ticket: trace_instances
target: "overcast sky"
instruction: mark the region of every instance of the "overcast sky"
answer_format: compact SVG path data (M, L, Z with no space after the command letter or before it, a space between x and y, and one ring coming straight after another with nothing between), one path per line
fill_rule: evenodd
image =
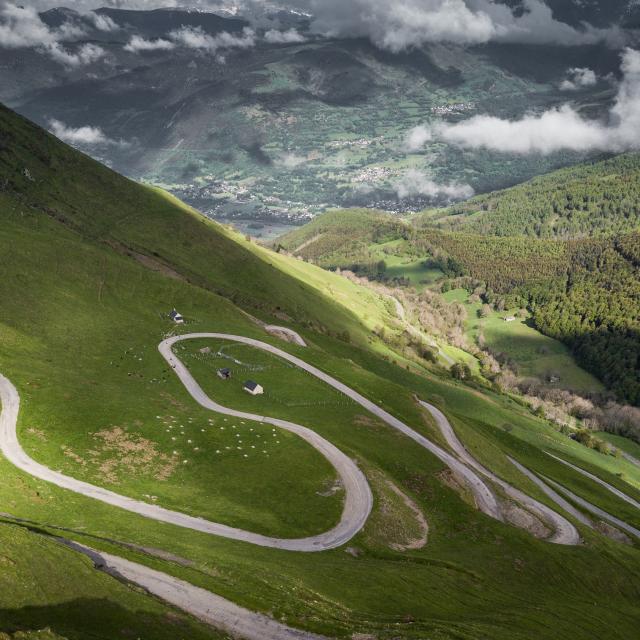
M312 30L318 34L334 37L366 37L379 47L395 53L432 42L450 42L467 45L489 42L551 43L569 46L603 41L620 50L623 79L617 87L617 100L606 118L597 121L584 118L570 103L543 112L531 113L512 121L481 114L457 123L431 127L426 124L407 133L405 143L407 152L419 152L431 139L438 138L465 148L481 148L510 153L550 153L561 150L586 151L590 150L621 151L640 148L640 53L629 46L629 36L616 28L597 29L586 24L579 29L557 21L542 0L523 0L528 11L515 16L508 7L490 0L281 0L280 5L312 14ZM0 0L0 48L36 47L67 67L85 66L108 55L98 44L80 44L81 34L73 34L77 26L66 24L54 29L43 24L35 10L58 6L61 0L35 0L31 3ZM124 49L131 53L163 49L191 48L224 58L226 50L252 48L261 37L270 42L299 42L305 37L294 30L271 30L265 35L254 27L238 34L222 33L211 35L198 28L180 27L151 41L134 34ZM234 8L242 15L258 17L268 4L263 0L87 0L72 0L66 5L85 11L101 6L148 9L169 6L198 7L204 9ZM569 68L560 88L565 92L577 91L604 81L587 67ZM103 133L88 126L77 133L58 123L60 136L100 137ZM89 18L97 29L108 31L119 28L111 21L90 12ZM400 184L399 189L420 189L420 193L430 192L435 187L426 181L417 186ZM448 185L452 195L465 185Z
M312 29L320 34L342 37L367 37L377 46L393 51L399 51L430 42L451 42L463 44L477 44L492 41L531 43L555 43L567 46L592 43L604 40L615 46L629 44L617 28L597 29L588 25L578 29L557 21L543 0L522 0L528 10L516 17L506 5L489 0L281 0L273 2L269 0L73 0L66 3L76 9L90 9L104 6L145 9L180 6L214 10L225 7L244 15L259 15L266 7L281 6L313 14ZM43 9L58 6L64 0L34 0L28 5Z

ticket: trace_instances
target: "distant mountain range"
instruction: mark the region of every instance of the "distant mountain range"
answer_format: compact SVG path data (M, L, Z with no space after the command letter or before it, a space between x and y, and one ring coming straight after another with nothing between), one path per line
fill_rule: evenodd
M573 47L494 44L472 47L438 44L397 54L382 51L363 39L324 40L309 35L306 17L291 12L273 16L273 25L296 35L287 43L264 37L269 23L257 30L250 45L224 46L214 51L184 46L125 50L133 35L152 43L183 27L209 38L242 38L248 23L240 18L183 10L131 11L102 8L96 13L118 26L110 30L97 29L93 20L70 9L53 9L40 15L53 29L65 23L80 25L87 34L81 42L69 43L70 50L87 42L100 44L106 55L86 65L66 68L34 49L2 50L0 100L47 128L56 119L60 136L129 176L162 184L206 212L218 216L303 220L331 206L373 206L399 212L447 203L453 196L509 186L538 174L586 159L585 152L507 157L482 151L466 151L435 141L416 152L407 148L406 137L411 128L426 122L454 122L479 113L518 118L528 110L561 104L569 100L586 113L596 115L609 104L614 94L610 80L619 70L619 54L603 45ZM605 14L597 2L583 4L579 14L574 3L557 2L554 9L568 20L585 15L598 24L632 18L628 3L612 3ZM592 68L599 81L569 95L559 87L570 68ZM88 126L101 134L86 141L73 133ZM428 187L412 182L416 172L429 178Z

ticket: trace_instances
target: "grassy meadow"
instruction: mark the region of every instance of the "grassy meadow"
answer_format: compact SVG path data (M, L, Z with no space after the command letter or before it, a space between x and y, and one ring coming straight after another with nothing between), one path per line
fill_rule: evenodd
M466 333L470 342L474 343L479 335L483 336L485 345L492 353L505 354L513 364L519 376L537 378L543 383L580 392L601 391L604 387L596 378L577 365L568 348L560 342L542 334L530 325L528 316L520 317L517 309L507 309L503 311L491 310L487 317L479 317L482 303L472 303L468 301L469 293L463 289L454 289L442 295L449 302L455 301L465 305L467 312ZM516 317L511 323L504 320L508 317ZM557 380L551 383L552 378Z

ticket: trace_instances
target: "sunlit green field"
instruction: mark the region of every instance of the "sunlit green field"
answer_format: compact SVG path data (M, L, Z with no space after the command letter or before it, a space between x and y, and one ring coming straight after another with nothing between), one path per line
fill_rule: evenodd
M457 289L444 294L445 299L451 302L456 301L464 304L468 314L467 333L470 341L474 342L480 334L484 337L485 344L493 353L504 354L515 364L518 376L537 378L542 381L563 388L587 392L602 390L603 386L596 378L578 366L567 348L561 343L540 333L532 326L528 317L518 317L518 309L509 309L499 312L494 310L485 318L478 317L482 303L467 303L468 294L465 290ZM517 318L510 322L504 320L509 317Z

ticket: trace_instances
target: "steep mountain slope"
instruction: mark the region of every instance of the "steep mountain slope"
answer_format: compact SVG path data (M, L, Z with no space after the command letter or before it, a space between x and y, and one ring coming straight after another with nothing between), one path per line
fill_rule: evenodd
M227 333L256 338L287 350L349 385L421 433L447 446L435 423L416 402L416 396L441 406L470 452L500 477L552 508L559 508L508 460L508 455L637 527L640 523L634 507L543 452L547 450L592 472L635 499L640 497L640 472L631 462L597 453L566 437L520 404L485 387L466 387L417 358L396 353L370 331L377 325L402 335L389 301L320 268L256 246L156 192L130 182L67 147L26 121L3 109L0 124L2 180L0 195L0 372L16 384L22 400L17 436L28 454L44 465L126 496L239 527L285 536L322 531L335 519L343 497L321 455L284 430L229 420L196 404L157 351L158 343L174 331ZM365 528L344 547L323 553L292 553L224 539L157 522L36 480L0 459L0 500L12 515L31 520L34 532L59 533L84 543L174 575L290 625L332 637L350 638L356 633L404 638L457 637L528 640L533 634L545 640L589 638L615 628L620 639L635 638L640 567L637 545L615 542L569 516L586 543L568 549L535 537L552 533L523 514L498 490L499 498L532 527L530 531L480 514L442 463L423 448L299 370L228 341L211 341L178 352L205 389L223 404L303 424L323 436L356 462L371 484L376 503ZM94 583L87 564L53 552L38 538L38 551L52 567L41 573L12 559L31 555L33 546L18 538L11 552L0 595L0 630L34 629L49 625L56 635L70 637L217 637L215 631L193 626L144 598L109 582ZM285 323L302 334L308 347L295 346L266 333L246 312L269 322ZM74 594L81 590L102 595L93 628L87 631L86 609ZM65 569L73 588L55 596L38 586ZM247 395L239 386L246 377L260 377L266 392L261 398ZM232 359L238 374L225 383L216 376L216 361ZM416 510L429 521L428 543L416 546L420 528ZM184 328L172 324L166 314L174 306L187 318ZM149 621L148 612L160 611L164 627ZM120 614L119 604L137 612L137 620ZM271 442L258 448L258 434Z
M234 299L257 313L270 315L281 310L300 322L324 323L327 331L349 324L350 320L343 308L327 299L325 305L317 302L317 291L296 281L296 286L291 286L292 278L277 269L272 269L270 277L264 278L265 258L259 247L241 248L233 232L206 219L165 194L141 187L62 145L52 136L36 130L27 121L18 119L5 108L0 106L1 139L0 162L3 172L3 191L20 193L19 205L36 221L41 213L61 223L71 232L100 245L106 245L124 255L132 256L154 270L167 273L208 290Z

